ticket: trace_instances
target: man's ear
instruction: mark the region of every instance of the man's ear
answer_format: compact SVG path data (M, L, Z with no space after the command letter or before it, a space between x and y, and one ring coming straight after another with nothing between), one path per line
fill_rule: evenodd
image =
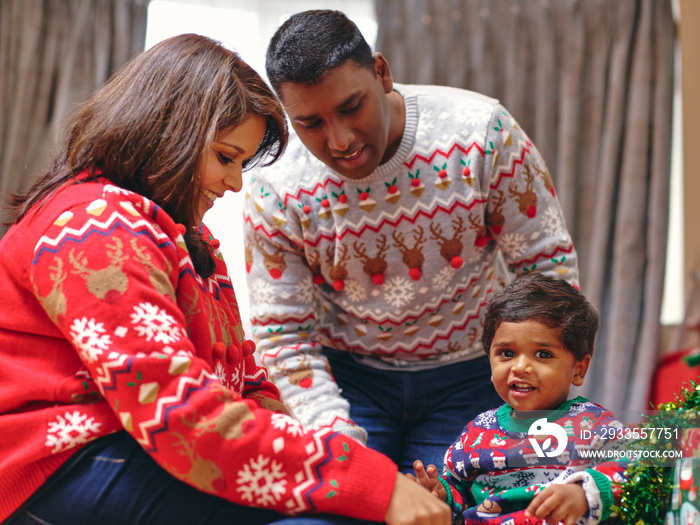
M391 93L393 90L393 80L387 60L380 52L374 52L374 70L380 82L382 83L385 93Z
M591 359L591 355L587 355L581 360L576 362L574 368L572 382L572 384L576 386L580 386L583 384L585 376L589 367Z

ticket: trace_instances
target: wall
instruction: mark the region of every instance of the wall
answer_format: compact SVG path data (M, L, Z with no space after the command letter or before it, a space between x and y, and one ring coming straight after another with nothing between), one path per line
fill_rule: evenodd
M683 196L683 240L684 250L683 261L684 289L686 298L687 314L686 330L682 333L676 333L669 342L670 349L691 345L700 345L700 340L697 328L693 329L687 325L697 325L700 320L700 288L700 282L695 282L700 276L700 237L698 228L700 223L700 177L695 166L700 165L700 94L698 87L700 83L700 31L696 31L700 24L700 2L696 0L680 0L679 36L681 61L683 172L682 192Z

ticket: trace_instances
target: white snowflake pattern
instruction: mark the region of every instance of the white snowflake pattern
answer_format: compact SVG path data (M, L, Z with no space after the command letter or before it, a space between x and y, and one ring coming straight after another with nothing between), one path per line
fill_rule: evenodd
M521 255L525 252L526 244L524 235L520 233L508 233L501 236L499 243L504 252L508 253L512 259Z
M98 431L101 424L91 417L78 411L66 412L63 416L58 415L55 421L49 423L45 446L52 448L52 452L56 453L73 448L78 445L87 443Z
M299 302L306 303L310 303L313 301L313 297L314 287L310 285L308 281L301 281L295 288L295 297Z
M260 454L257 459L253 459L240 470L236 482L238 484L237 491L240 492L243 500L254 504L263 507L269 506L278 502L285 493L287 481L285 479L285 474L282 470L282 464Z
M543 214L541 228L548 237L562 232L563 228L561 215L555 207L548 207Z
M491 106L484 104L470 106L469 110L463 113L466 114L465 123L466 127L481 127L485 125L490 121L492 113Z
M480 263L486 253L484 248L480 247L475 247L471 252L469 256L468 262L475 265Z
M131 320L140 336L145 336L148 341L152 341L168 344L178 341L182 336L182 330L177 324L174 318L156 305L149 303L141 303L134 307L134 311L131 315Z
M474 422L475 425L482 428L492 428L497 421L497 410L490 410L480 414L475 417Z
M353 302L357 303L365 301L367 297L366 293L366 289L355 280L348 280L345 287L344 292L349 298Z
M104 323L95 322L95 319L88 319L84 318L74 320L70 328L70 332L73 343L79 350L81 356L89 362L93 362L108 349L111 344L111 337L105 333Z
M384 298L388 304L395 308L400 308L411 302L415 295L413 283L404 277L395 277L387 282L384 288L385 291Z
M229 387L226 376L226 371L224 366L221 362L217 362L214 371L215 374L219 380L224 386Z
M568 412L571 417L574 417L584 412L588 407L583 403L577 402L579 403L575 403L570 407Z
M233 373L232 371L230 382L228 386L232 389L239 393L242 393L241 376L241 370L237 367Z
M416 138L420 139L426 136L430 136L435 126L432 120L433 118L432 111L426 110L421 115L420 125L416 131Z
M432 287L439 291L446 289L454 275L455 271L452 267L446 266L438 273L435 276L432 280Z
M262 306L273 305L278 299L278 295L273 289L272 285L261 279L256 279L251 284L249 288L252 301Z
M282 414L273 414L271 418L273 427L285 431L289 434L296 436L302 435L304 431L303 427L300 422L286 415Z

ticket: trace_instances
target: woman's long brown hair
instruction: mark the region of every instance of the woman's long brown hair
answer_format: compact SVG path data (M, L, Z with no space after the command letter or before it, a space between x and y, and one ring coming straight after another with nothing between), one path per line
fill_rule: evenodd
M136 57L99 89L70 116L65 125L65 140L50 169L38 178L26 194L11 196L9 225L17 223L29 210L82 172L89 174L86 180L104 177L116 185L147 197L163 208L175 221L188 227L185 240L198 273L204 277L212 274L214 262L207 246L196 231L199 188L199 170L205 149L215 138L217 133L239 125L252 113L266 120L266 132L255 156L245 167L249 168L254 164L270 164L280 156L287 142L287 129L283 110L275 96L259 75L234 52L226 49L217 42L199 35L187 34L165 40Z

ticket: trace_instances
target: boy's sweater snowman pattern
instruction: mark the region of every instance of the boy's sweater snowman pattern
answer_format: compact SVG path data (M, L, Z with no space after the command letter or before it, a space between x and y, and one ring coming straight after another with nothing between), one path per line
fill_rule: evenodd
M512 416L512 408L507 404L479 415L466 426L462 434L446 452L443 474L440 478L448 493L448 503L453 509L453 523L500 525L538 525L542 520L525 517L524 510L535 495L550 484L582 483L590 511L578 523L588 525L593 525L608 517L620 487L612 482L622 482L625 465L623 461L606 461L604 456L610 453L612 458L625 443L615 438L623 426L612 413L582 397L564 402L557 410L527 419L517 419ZM559 443L557 437L548 433L546 427L553 423L559 424L565 434L566 446L560 453L549 457L546 453L554 453ZM533 425L543 430L542 435L529 434ZM541 418L546 418L547 424L536 423ZM530 440L535 438L537 449Z
M201 231L216 256L215 273L206 280L197 275L183 239L184 228L151 201L103 181L67 185L7 232L0 243L0 281L3 286L3 306L0 310L0 451L0 522L8 516L84 444L117 431L127 431L167 472L201 490L243 505L268 508L284 513L330 512L379 521L383 519L393 490L397 468L388 458L326 428L306 433L297 420L286 415L277 390L253 357L254 343L245 339L233 287L216 241L204 226ZM366 484L366 472L372 470L374 483Z
M354 436L348 406L339 393L320 347L351 351L372 366L407 370L438 366L482 356L480 314L490 296L514 274L532 271L555 272L577 286L577 258L549 173L538 151L510 114L497 101L472 92L447 87L395 85L404 100L406 119L402 140L395 155L365 179L353 180L343 177L316 159L293 134L285 156L272 166L253 171L245 200L245 248L253 328L261 357L291 411L306 426L331 425Z

